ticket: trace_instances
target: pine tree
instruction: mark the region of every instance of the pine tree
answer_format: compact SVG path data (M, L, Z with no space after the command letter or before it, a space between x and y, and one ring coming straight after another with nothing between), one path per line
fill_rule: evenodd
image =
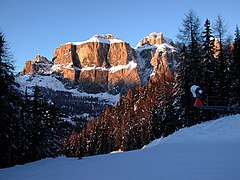
M201 41L200 24L200 20L198 16L196 14L191 8L186 15L185 13L185 18L183 19L182 28L179 28L179 33L177 34L177 38L179 39L181 44L186 44L186 46L190 45L195 41L199 42Z
M190 11L186 14L185 19L183 19L182 29L179 29L179 33L177 36L180 42L180 44L185 44L188 54L188 58L186 59L188 68L189 68L189 72L191 69L191 76L189 76L189 80L191 85L196 84L198 84L201 78L200 73L201 75L200 57L201 59L200 45L202 40L201 35L200 26L200 22L199 17L192 11L194 10L188 10Z
M155 133L155 137L159 138L161 137L165 137L174 132L178 129L177 125L178 119L175 119L174 116L174 108L173 104L174 99L173 94L174 94L174 90L173 85L175 84L171 81L167 81L169 82L163 82L159 88L160 93L158 93L156 106L155 107L153 111L153 120L154 124L153 126Z
M210 25L210 21L211 20L207 19L204 25L203 38L202 49L203 47L202 64L202 68L203 66L202 73L202 81L200 84L204 91L204 95L205 93L207 96L211 96L215 95L216 83L215 77L216 75L216 68L215 64L216 60L214 57L214 36L212 35L212 31Z
M230 67L231 79L231 93L230 95L233 99L232 105L233 104L240 106L240 90L239 92L240 86L240 31L238 27L239 26L236 26L235 35L233 50L233 60Z
M191 76L191 72L187 65L187 61L188 55L187 49L185 45L179 47L179 61L177 65L176 70L175 83L176 83L175 87L176 91L174 94L174 100L173 104L175 111L175 116L179 118L177 119L182 122L185 127L184 122L190 120L190 107L192 105L188 103L191 102L192 97L189 91L190 85L188 77Z
M59 113L56 107L52 102L48 102L43 96L39 87L35 85L33 95L27 93L27 91L25 92L25 96L21 111L20 112L20 117L19 124L21 128L19 129L21 130L19 134L21 137L19 140L19 144L25 145L23 147L19 146L18 151L19 151L18 156L18 163L24 163L40 159L47 157L55 157L61 153L61 144L64 137L68 135L67 133L69 126L59 117Z
M214 63L215 63L214 52L214 37L213 37L209 19L208 18L205 22L204 27L205 28L203 32L203 41L202 45L203 49L202 62L202 73L201 78L202 76L201 83L199 84L204 90L204 94L208 95L209 96L213 96L216 85L215 84L215 77L216 71Z
M15 87L16 85L14 75L13 73L14 69L12 57L10 53L4 36L2 32L0 32L0 118L0 155L1 153L0 160L0 167L8 166L14 164L13 159L15 148L16 142L18 137L17 133L18 129L17 123L18 115L18 111L19 111L18 107L19 99L18 101L17 91Z
M185 43L185 49L187 56L185 56L184 63L185 68L181 70L181 74L178 78L183 78L183 80L178 80L179 83L184 83L184 85L177 85L180 87L184 87L185 94L183 98L179 98L183 101L182 103L178 102L183 105L184 105L185 111L185 121L189 122L189 125L197 123L201 121L201 116L199 116L199 112L193 107L193 100L192 96L190 92L190 89L192 85L199 85L201 81L202 66L201 65L201 56L202 54L200 46L202 41L200 27L200 21L197 15L191 10L188 11L190 12L188 12L183 20L182 29L179 29L179 33L177 36L179 40L180 45L180 49L182 48Z
M225 23L223 19L219 14L218 16L213 27L215 34L215 35L218 39L219 43L219 48L217 54L217 60L219 61L219 65L217 67L217 72L218 78L217 78L219 82L219 87L217 87L219 91L219 95L222 99L223 98L227 96L227 80L225 76L227 73L227 65L224 50L223 45L224 47L224 40L227 30L226 24Z
M215 54L214 40L215 41L211 28L210 21L208 18L205 22L204 27L203 35L202 52L202 61L201 59L202 72L201 76L202 78L200 83L199 84L202 88L204 92L203 100L205 104L206 102L207 104L207 99L218 94L217 88L218 86L218 82L216 78L217 69L216 60L214 56ZM214 112L213 112L209 110L210 111L208 111L204 113L205 119L211 119L213 118Z

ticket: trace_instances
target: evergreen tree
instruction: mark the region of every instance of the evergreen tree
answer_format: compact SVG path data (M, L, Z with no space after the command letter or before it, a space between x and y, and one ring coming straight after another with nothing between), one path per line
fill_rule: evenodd
M191 72L187 65L187 61L188 55L187 49L184 43L182 47L180 45L179 50L179 61L176 68L175 83L176 83L175 87L176 91L174 94L174 100L173 104L175 111L175 116L178 117L178 120L182 121L184 127L184 121L186 121L190 120L190 110L191 104L188 103L191 102L192 97L189 91L189 88L190 86L188 77L191 76Z
M217 67L217 73L218 77L217 78L219 82L219 84L218 82L219 87L217 87L219 91L219 95L222 99L223 98L227 96L227 81L226 77L227 71L227 64L226 60L223 45L224 47L224 40L227 30L226 24L225 23L223 19L219 14L218 16L213 27L215 34L215 35L218 39L219 43L219 48L217 54L217 60L219 61L219 65Z
M12 57L10 53L4 36L2 32L0 32L0 118L0 155L1 153L0 160L0 167L8 166L13 164L13 159L16 142L18 137L17 135L17 131L18 125L17 127L18 111L19 111L18 106L18 100L17 91L15 88L16 85L13 73L14 69Z
M215 56L215 47L214 43L215 39L212 33L211 27L209 18L205 21L203 34L202 53L202 57L201 64L202 68L201 81L199 84L202 88L204 92L203 100L206 105L212 105L210 104L206 104L208 103L208 99L218 94L217 88L218 86L218 82L216 78L217 68L216 60L214 54ZM209 110L210 111L205 111L204 115L204 119L210 119L214 118L214 112Z
M192 45L193 42L194 44L194 41L201 42L200 20L198 16L196 14L191 8L186 15L185 13L185 18L183 19L182 28L179 28L179 33L177 34L177 38L179 39L181 44L186 44L187 46Z
M200 27L200 21L197 15L191 10L184 16L182 27L183 28L179 29L179 33L177 36L179 40L180 46L180 52L184 46L184 50L181 51L186 54L184 57L184 69L180 69L179 73L180 73L178 84L179 87L184 88L184 93L182 93L183 97L179 98L182 102L178 103L184 105L185 111L185 121L188 122L188 125L194 124L200 122L202 117L198 114L201 113L193 107L193 99L191 94L190 89L192 85L199 85L201 81L202 68L201 59L202 54L200 46L202 41ZM183 85L179 84L183 83Z
M19 143L25 145L18 148L18 163L24 163L40 159L47 157L55 157L61 153L61 143L64 136L67 136L67 129L69 128L68 124L63 121L59 116L59 112L55 106L52 102L48 102L43 96L39 87L35 85L33 95L27 93L27 91L25 92L25 96L21 111L20 112L20 119L19 121L21 138L19 139Z
M202 49L203 47L202 63L201 61L203 69L202 70L202 82L198 85L201 85L202 88L204 88L206 94L210 95L214 94L213 93L215 85L214 84L215 68L214 64L215 60L214 55L214 37L213 37L209 19L207 19L204 25L203 38Z
M153 112L153 120L152 120L154 123L153 128L155 131L155 137L159 138L160 137L165 137L174 132L178 129L178 119L175 119L174 116L174 108L173 104L174 98L173 96L174 92L173 84L174 85L172 81L168 81L170 82L163 82L158 90L160 91L160 92L157 97L157 102Z
M231 92L230 97L234 98L233 99L232 105L233 104L240 106L240 90L239 92L240 86L240 31L238 27L239 26L236 26L235 35L233 50L233 60L230 67L231 79Z
M224 63L223 58L224 55L223 50L223 46L224 38L226 34L227 30L227 27L223 19L219 14L215 22L214 26L213 30L214 28L215 36L218 38L219 42L219 46L220 46L219 50L219 54L218 56L219 60L223 60L220 62L222 63L221 67L222 66L224 65L223 61Z
M200 46L202 38L201 39L200 22L199 17L192 11L194 10L189 10L189 12L185 15L185 19L183 19L183 25L182 23L183 28L179 29L179 33L177 36L180 42L180 44L185 44L187 49L188 54L188 58L186 59L188 68L191 72L191 76L187 77L189 78L189 82L191 85L196 84L198 84L201 78L200 74L201 74L200 58L201 58Z

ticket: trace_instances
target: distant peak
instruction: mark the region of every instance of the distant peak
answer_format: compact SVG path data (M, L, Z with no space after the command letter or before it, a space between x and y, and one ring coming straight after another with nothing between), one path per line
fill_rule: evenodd
M163 37L163 35L160 31L160 33L153 32L148 35L150 36L147 36L142 39L141 39L137 45L137 47L143 46L147 44L152 46L159 45L160 45L166 42L166 41Z
M147 37L152 37L156 39L164 37L162 36L164 35L160 32L161 33L154 32L150 33L151 34Z
M39 54L35 57L34 62L35 63L51 63L46 57L42 56Z
M107 39L111 40L109 39L119 39L117 38L112 34L105 34L107 35L101 34L100 35L98 34L91 37L92 38L96 38Z

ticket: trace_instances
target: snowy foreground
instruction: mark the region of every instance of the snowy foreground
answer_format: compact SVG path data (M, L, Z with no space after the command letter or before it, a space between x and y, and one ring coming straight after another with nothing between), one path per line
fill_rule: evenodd
M208 122L189 128L185 128L166 138L152 142L142 150L90 157L86 157L81 160L74 158L69 158L61 157L53 159L46 159L35 162L4 169L0 169L0 179L3 180L66 180L74 180L76 179L87 180L169 180L174 179L193 180L224 180L228 179L235 180L240 179L240 115L235 115Z

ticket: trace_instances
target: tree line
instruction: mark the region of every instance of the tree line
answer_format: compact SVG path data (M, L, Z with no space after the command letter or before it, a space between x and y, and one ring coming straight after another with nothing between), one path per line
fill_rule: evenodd
M144 86L142 87L138 87L134 90L129 90L126 96L122 96L116 106L111 108L107 107L104 110L101 116L97 118L89 120L85 128L84 128L79 132L74 131L68 139L66 139L63 145L64 154L67 156L80 157L107 153L118 150L126 151L141 148L152 140L162 136L162 138L172 133L181 126L179 121L174 121L173 106L173 100L172 96L174 89L174 85L172 81L164 82L160 79L153 79Z

